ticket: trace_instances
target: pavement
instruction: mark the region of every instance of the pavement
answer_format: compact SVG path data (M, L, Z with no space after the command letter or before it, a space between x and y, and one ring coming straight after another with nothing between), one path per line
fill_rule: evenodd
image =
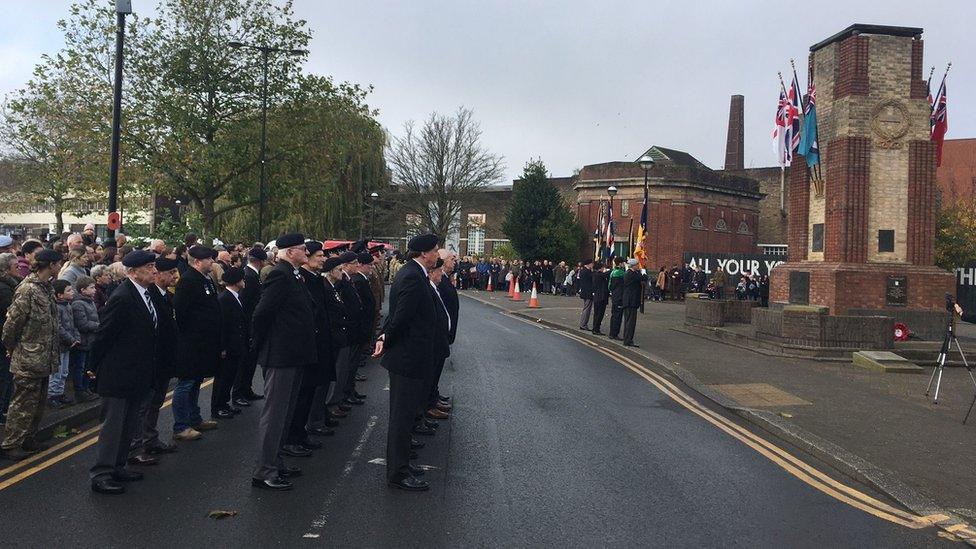
M976 389L964 368L946 368L938 405L924 395L931 368L922 375L882 373L859 368L849 364L769 356L683 332L684 306L682 302L647 302L644 315L638 315L635 341L641 347L632 351L660 369L676 375L702 395L838 468L842 472L883 492L919 513L948 512L963 519L976 517L976 469L969 464L976 435L976 417L968 426L961 423ZM514 302L501 293L466 291L461 294L541 323L571 329L608 348L625 349L617 342L579 330L579 298L541 295L538 309L529 309L525 293L522 302ZM960 339L976 337L976 326L960 325ZM608 311L602 330L610 328Z
M433 489L426 493L404 493L385 486L383 464L388 407L385 372L373 363L365 369L368 380L359 387L368 397L311 458L288 460L305 471L292 492L270 493L250 487L258 407L252 407L195 442L181 443L179 453L165 456L122 496L92 494L86 472L93 460L93 431L69 438L34 462L13 467L0 463L0 516L4 546L70 546L83 547L180 546L485 547L670 547L791 546L924 547L950 545L946 534L796 448L768 442L769 435L708 401L685 394L673 375L660 376L614 352L574 338L579 335L522 320L466 298L461 303L460 331L442 381L442 392L454 396L455 412L426 443L417 463L427 467ZM237 513L225 519L207 518L216 509ZM172 418L167 407L159 419L167 432ZM202 391L201 402L209 399L209 386ZM662 339L677 336L662 329Z

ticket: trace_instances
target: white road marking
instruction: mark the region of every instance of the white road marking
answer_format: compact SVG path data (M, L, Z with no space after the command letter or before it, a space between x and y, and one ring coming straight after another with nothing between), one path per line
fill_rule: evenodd
M354 468L355 464L361 455L364 447L379 417L374 415L370 417L365 428L337 480L334 486L329 492L323 504L321 514L311 524L311 529L322 529L327 525L330 513L337 499L339 491L345 479L348 478ZM303 538L318 538L320 534L313 531L309 531L303 535Z
M514 333L514 330L511 329L501 324L490 319L486 319L486 322L490 323L500 328L505 331L510 333Z

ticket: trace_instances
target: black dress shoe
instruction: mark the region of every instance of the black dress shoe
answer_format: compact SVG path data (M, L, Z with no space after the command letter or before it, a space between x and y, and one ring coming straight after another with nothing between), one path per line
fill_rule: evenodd
M332 417L331 416L331 415L325 419L324 424L327 427L331 428L340 425L340 422Z
M413 428L413 433L424 436L432 436L435 434L435 430L426 426L418 425Z
M335 430L327 427L315 427L307 429L307 433L311 435L322 436L331 436L335 435Z
M608 339L620 341L622 339L616 336L610 335L612 336L607 336L610 338Z
M157 465L159 462L158 458L153 457L147 453L138 454L128 458L127 461L128 464L142 466L148 466Z
M593 335L606 335L603 332L599 331L592 331Z
M302 470L298 467L294 466L286 466L278 470L279 476L286 478L293 478L302 476L303 474Z
M352 406L343 402L337 405L337 408L342 412L347 412L351 411L352 407ZM343 416L337 416L340 417L345 417Z
M251 402L247 399L242 397L238 397L231 402L235 405L243 407L247 407L251 406Z
M409 459L416 459L420 456L419 455L416 451L412 450L409 453Z
M428 482L424 480L418 479L412 476L408 476L398 480L389 480L389 486L408 491L424 491L429 490L430 486Z
M441 402L449 403L451 401L451 397L443 395L439 395L438 398Z
M232 413L236 415L242 413L242 409L238 407L234 406L229 406L229 408L228 408Z
M422 442L415 439L411 439L411 443L410 446L411 450L413 450L420 449L425 447L425 443Z
M439 423L435 421L427 419L424 419L424 424L425 426L435 430L439 427Z
M363 401L358 399L359 398L355 398L349 397L351 398L346 398L343 402L349 405L360 406L361 406L365 403Z
M265 399L264 398L264 396L260 394L252 393L248 394L245 398L252 401Z
M176 453L178 450L176 445L160 441L160 442L153 446L146 448L146 453L150 455L156 455L172 453Z
M625 341L624 346L629 347L633 347L638 348L639 346L638 344L630 343L626 343Z
M263 489L277 491L283 491L292 489L293 485L288 480L278 477L271 479L252 479L252 486Z
M98 477L92 480L91 485L92 491L98 493L116 495L125 493L125 486L109 477L104 476L102 477Z
M128 482L139 481L143 479L144 477L143 473L135 471L121 470L120 471L116 471L111 474L112 480L119 482Z
M315 441L307 438L299 444L300 446L309 450L315 450L320 449L324 446L321 442Z
M363 382L367 380L367 378L365 375L361 374L357 374L356 379L356 381L361 382Z
M422 467L416 466L412 464L408 464L409 470L412 476L417 477L423 476L426 472Z
M365 400L367 397L367 395L358 393L359 392L355 392L354 395L357 399L361 400Z
M299 445L288 444L290 445L284 445L281 450L281 454L293 457L309 457L313 454L311 451Z
M225 409L220 409L214 414L212 414L212 417L223 419L231 419L235 417L235 415L232 411Z

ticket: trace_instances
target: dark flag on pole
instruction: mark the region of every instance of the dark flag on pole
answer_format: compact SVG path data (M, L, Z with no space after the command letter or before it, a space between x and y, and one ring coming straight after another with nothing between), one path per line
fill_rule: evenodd
M932 130L931 136L931 140L936 143L936 162L937 166L941 166L943 145L948 126L947 102L946 91L946 76L944 76L938 91L933 101L933 108L930 122Z

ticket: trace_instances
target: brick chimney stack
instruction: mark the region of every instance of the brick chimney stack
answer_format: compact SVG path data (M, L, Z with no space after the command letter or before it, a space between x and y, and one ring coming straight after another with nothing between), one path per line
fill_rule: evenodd
M732 95L731 98L727 142L725 166L725 170L740 170L744 169L744 96L740 95Z

